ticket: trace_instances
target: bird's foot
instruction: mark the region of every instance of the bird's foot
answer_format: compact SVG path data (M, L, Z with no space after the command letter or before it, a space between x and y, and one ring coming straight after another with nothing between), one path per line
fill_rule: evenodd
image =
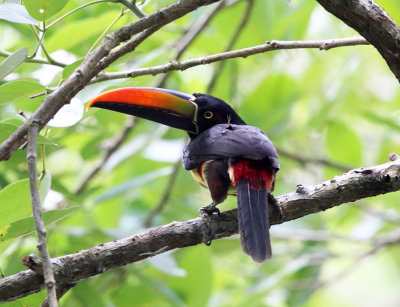
M220 210L217 208L215 203L214 202L209 205L201 208L200 207L199 212L200 216L205 215L203 214L211 215L215 213L217 213L217 215L220 215Z
M268 193L268 203L272 205L273 210L278 212L278 222L279 224L283 222L283 214L282 209L278 204L276 198L270 193Z
M207 227L207 233L205 234L206 240L205 245L210 246L213 238L213 232L211 226L211 216L215 213L217 213L217 215L220 215L220 211L213 202L209 205L201 208L199 210L199 215L203 220L205 223Z

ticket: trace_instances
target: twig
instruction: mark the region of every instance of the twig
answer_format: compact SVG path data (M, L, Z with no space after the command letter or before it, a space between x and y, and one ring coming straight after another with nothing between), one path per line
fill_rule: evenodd
M98 173L111 156L119 147L124 141L135 126L136 124L136 117L129 117L126 121L124 127L120 133L114 137L111 144L107 148L106 152L102 158L92 170L80 183L75 190L74 194L79 194L83 192L87 185Z
M351 168L347 166L337 163L325 159L319 158L310 158L297 155L299 154L294 154L287 151L281 148L277 147L278 154L285 157L298 162L302 165L309 164L319 164L337 169L346 172L350 170Z
M232 49L246 25L249 20L250 15L253 8L254 0L248 0L247 2L247 6L242 18L232 36L231 39L225 49L225 53L226 52ZM214 89L216 82L221 73L226 62L225 61L221 61L215 69L212 76L207 88L207 93L211 94L213 89Z
M159 202L155 208L152 211L151 210L143 223L144 227L150 227L154 218L160 213L167 203L169 199L171 191L175 183L177 176L177 175L182 164L180 158L174 165L173 171L169 177L169 180L161 198Z
M211 217L207 224L201 217L186 221L175 222L148 230L142 233L118 240L102 244L86 250L53 259L54 270L57 283L70 283L102 273L112 268L139 261L158 253L207 242L211 230L215 239L229 236L237 232L237 217L235 209ZM270 224L276 224L296 219L310 214L324 211L335 206L365 198L400 190L400 159L380 165L352 170L342 175L312 186L303 187L302 192L292 192L275 197L280 210L272 206L270 213ZM17 274L0 279L0 302L10 301L29 294L40 291L42 283L42 277L32 271L24 271ZM395 235L394 237L375 243L382 245L396 240Z
M180 70L182 71L195 66L204 65L229 59L241 57L245 58L249 56L276 50L291 49L302 49L307 48L325 50L329 50L335 48L347 46L366 45L370 44L363 38L361 37L354 37L350 38L346 38L327 40L293 41L269 41L264 44L246 48L210 55L198 58L190 59L182 62L176 61L171 61L166 64L145 68L139 68L128 72L102 73L90 83L123 78L132 78L145 75L157 75L157 74Z
M35 121L30 121L30 126L28 132L28 136L27 157L29 173L30 188L33 217L34 215L35 226L38 238L37 247L40 253L43 263L43 269L42 273L44 276L44 280L47 290L47 298L50 306L53 307L58 306L56 291L56 286L50 256L47 248L46 237L46 231L42 216L42 209L40 204L40 200L38 187L37 164L37 138L40 130L39 123Z

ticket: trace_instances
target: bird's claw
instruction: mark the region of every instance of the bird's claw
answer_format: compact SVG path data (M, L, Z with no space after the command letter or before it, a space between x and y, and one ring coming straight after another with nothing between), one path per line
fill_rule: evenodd
M220 211L213 203L209 205L199 209L199 215L203 220L207 226L207 235L206 233L207 240L205 243L206 246L210 246L212 242L213 237L213 233L211 228L210 225L210 221L211 217L215 212L219 217L220 213Z
M220 210L214 205L213 204L200 208L199 212L200 216L203 216L205 212L208 215L213 215L211 214L217 213L218 217L220 214Z

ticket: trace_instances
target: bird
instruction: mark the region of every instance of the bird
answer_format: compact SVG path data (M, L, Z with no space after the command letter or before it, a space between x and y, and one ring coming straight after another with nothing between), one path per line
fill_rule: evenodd
M169 89L146 87L129 87L111 90L98 95L89 102L87 108L95 107L136 116L186 131L189 137L189 141L183 151L183 167L190 172L195 180L210 191L212 202L199 210L210 215L220 211L215 207L224 201L228 195L236 195L238 211L238 225L242 249L257 263L261 263L272 257L272 251L269 232L269 221L268 212L269 194L274 190L276 175L280 167L277 151L272 143L261 129L246 124L244 120L238 115L228 103L216 97L206 94L197 93L189 94Z

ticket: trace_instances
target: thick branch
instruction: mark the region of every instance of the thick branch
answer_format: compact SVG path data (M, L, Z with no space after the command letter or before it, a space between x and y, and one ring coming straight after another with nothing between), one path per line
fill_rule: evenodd
M153 32L145 30L155 29L179 18L201 6L211 4L219 0L181 0L171 5L141 19L106 36L104 40L84 61L64 83L46 98L32 116L34 120L38 122L41 128L66 104L103 69L110 63L107 61L101 61L106 58L114 60L132 50L147 37L143 35L127 48L122 47L115 52L119 57L114 57L110 51L123 42L129 40L131 36L144 31L148 36ZM19 127L9 138L0 145L0 161L8 159L15 151L19 147L25 142L28 128L28 124L24 124Z
M162 226L150 229L142 233L111 242L105 243L83 251L53 259L55 275L57 283L70 283L102 273L112 268L139 261L157 254L178 248L186 247L207 242L209 238L210 227L215 240L237 233L237 221L236 210L231 210L210 217L209 226L200 218L185 221L175 222ZM270 211L270 224L276 224L293 220L309 214L320 212L338 205L377 195L400 190L400 160L392 154L392 162L372 167L355 169L317 185L309 186L298 186L296 191L279 196L276 199L281 212L271 205ZM41 290L43 280L39 275L29 270L4 278L0 280L0 302L10 301Z
M314 49L327 50L339 47L361 45L366 45L370 44L362 37L353 37L351 38L346 38L326 40L294 41L269 41L264 44L246 48L210 55L199 58L190 59L182 62L176 61L171 61L166 64L147 68L139 68L129 72L102 73L92 82L98 82L108 80L123 78L132 78L145 75L155 75L172 71L183 70L196 66L208 64L229 59L241 57L245 58L252 55L283 49L299 49L310 48Z
M379 52L386 61L389 67L400 82L400 28L383 9L372 0L317 0L325 9L343 21L348 25L357 31L371 43Z

